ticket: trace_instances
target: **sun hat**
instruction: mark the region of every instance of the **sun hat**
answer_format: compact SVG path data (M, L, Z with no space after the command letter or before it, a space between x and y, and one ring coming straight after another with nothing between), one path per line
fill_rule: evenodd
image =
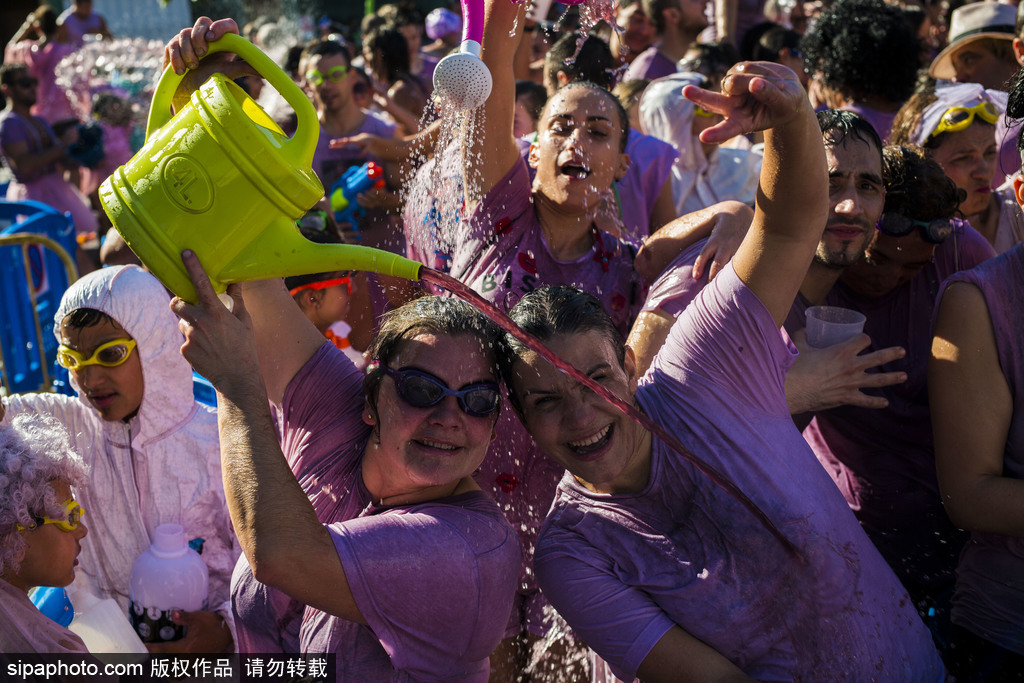
M454 33L460 33L462 30L462 20L456 13L444 8L436 8L428 14L425 21L426 33L431 40L437 40L447 35Z
M954 80L955 72L952 61L952 55L970 43L987 38L1001 39L1010 41L1014 39L1017 10L1015 6L998 2L982 1L962 6L952 13L950 24L948 44L933 61L929 69L929 75L936 79Z

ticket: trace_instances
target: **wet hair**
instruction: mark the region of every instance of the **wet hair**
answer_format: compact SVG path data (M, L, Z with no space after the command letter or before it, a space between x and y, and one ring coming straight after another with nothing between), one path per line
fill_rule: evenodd
M518 80L515 84L515 97L517 101L521 98L525 98L524 105L527 111L533 119L539 120L542 111L547 99L547 93L545 88L541 85L533 81L525 80Z
M401 347L402 343L424 333L449 336L467 335L477 338L483 350L491 355L491 368L498 377L497 352L500 332L496 326L469 304L459 299L448 297L424 296L387 313L382 318L379 331L368 349L371 362L388 366ZM371 366L364 381L364 392L369 410L375 419L375 430L380 428L377 412L377 401L381 382L385 374L380 368Z
M5 85L10 86L14 84L18 73L23 71L29 73L28 65L22 62L14 62L0 65L0 85Z
M913 145L888 145L883 150L883 176L885 180L886 194L884 212L900 212L913 219L927 221L939 218L950 218L954 216L960 203L966 196L965 191L958 189L953 181L947 177L942 168L923 147Z
M820 73L825 85L856 100L872 95L881 96L896 102L903 102L913 92L919 60L919 41L904 18L900 9L881 0L838 0L831 8L822 13L800 44L805 56L805 64L810 73Z
M1009 93L1006 111L1007 118L1014 120L1024 118L1024 69L1017 72L1010 82L1009 87ZM1016 141L1018 152L1024 152L1024 126L1018 126L1018 130L1016 136ZM1023 11L1020 16L1024 16Z
M509 317L526 332L544 343L557 335L596 332L612 344L621 367L625 367L625 345L616 325L597 298L590 294L570 286L560 285L541 288L526 295L509 311ZM498 356L499 367L507 385L510 389L510 400L517 405L513 388L514 365L530 350L521 341L506 333L502 335L500 352Z
M14 417L8 426L0 427L0 573L20 570L19 556L28 546L16 526L32 527L34 517L45 516L57 519L64 514L63 501L58 500L49 482L60 479L73 486L85 485L88 470L83 461L72 449L67 429L55 418L34 413L24 413Z
M867 120L857 114L845 110L827 109L816 113L816 115L823 139L827 146L843 145L848 138L858 139L877 150L880 156L882 152L883 144L877 132Z
M377 75L387 82L392 83L409 73L410 63L407 40L396 28L388 27L379 27L364 37L364 47L370 50L381 59L382 73Z
M284 278L285 287L289 290L302 286L334 278L338 270L326 272L293 276ZM336 244L343 243L342 239L335 234L326 230L322 230L314 228L304 227L299 230L304 238L314 243L321 244Z
M584 88L592 90L605 96L608 101L612 103L619 115L621 126L620 152L624 153L626 148L629 134L630 126L627 113L618 99L610 92L606 89L596 84L586 81L573 81L556 90L556 95L571 88ZM555 97L553 96L547 100L541 113L540 120L544 119L551 104Z
M612 91L613 95L617 98L624 109L628 111L628 109L639 101L644 91L651 81L647 79L632 79L618 83Z
M61 326L77 329L82 329L95 326L106 322L121 325L105 312L95 309L82 307L71 311L61 322Z
M565 72L569 82L580 81L588 81L609 90L613 87L615 80L615 61L606 42L594 36L589 36L583 41L578 53L576 49L580 35L574 32L561 36L547 53L544 64L545 80L557 86L558 82L557 77L558 72Z

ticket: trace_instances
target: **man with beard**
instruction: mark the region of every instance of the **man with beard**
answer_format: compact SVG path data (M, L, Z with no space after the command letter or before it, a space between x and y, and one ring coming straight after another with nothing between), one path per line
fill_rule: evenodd
M823 304L845 268L859 261L872 238L885 201L880 138L870 124L858 115L835 109L818 113L828 165L830 190L829 214L816 254L807 272L785 326L800 348L802 353L787 375L786 390L790 410L799 427L805 427L816 411L847 404L874 410L887 406L886 398L865 394L861 390L905 381L905 373L865 372L870 368L893 361L903 355L902 347L885 348L858 356L871 342L864 334L828 349L810 349L804 342L804 312L808 307ZM702 228L727 222L722 208L732 207L728 223L742 222L743 213L731 201L705 209L716 214L715 218L699 219L700 211L678 220L649 239L635 261L642 276L654 281L646 303L631 332L627 343L636 352L639 371L645 372L664 341L676 317L693 299L728 257L718 254L710 268L690 269L707 240L684 249L679 248L696 235L691 226Z

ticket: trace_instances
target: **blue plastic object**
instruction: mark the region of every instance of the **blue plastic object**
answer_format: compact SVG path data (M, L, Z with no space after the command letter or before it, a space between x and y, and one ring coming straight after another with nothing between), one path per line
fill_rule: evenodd
M206 405L216 407L217 403L216 396L216 391L210 382L200 375L193 371L193 392L195 400Z
M358 219L365 213L365 209L357 203L356 196L375 187L384 187L386 183L381 166L372 161L364 163L360 168L354 166L348 169L331 187L328 194L336 222L350 224L353 230L358 229L357 224Z
M74 609L65 589L61 587L38 587L30 595L31 600L41 613L65 628L70 624L74 617Z
M65 264L56 252L41 246L28 246L27 255L23 245L10 245L0 247L0 328L0 341L5 369L10 385L6 388L11 393L37 391L49 388L50 381L65 393L73 393L66 381L67 372L56 363L57 341L52 332L53 320L63 295L71 281ZM70 216L41 203L27 200L19 202L0 201L0 225L6 225L0 232L0 236L23 234L39 234L54 240L73 258L77 248L74 228ZM33 315L32 293L35 299Z

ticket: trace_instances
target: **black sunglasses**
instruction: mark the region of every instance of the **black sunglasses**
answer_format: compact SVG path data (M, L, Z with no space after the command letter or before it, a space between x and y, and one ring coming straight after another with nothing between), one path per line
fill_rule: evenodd
M885 234L896 237L901 237L907 235L915 228L919 229L924 240L933 244L940 244L945 242L953 231L952 221L947 218L940 218L929 221L914 220L900 213L892 212L885 212L877 224L877 229Z
M403 368L395 370L381 364L380 369L394 380L399 397L405 402L416 408L426 408L436 405L447 396L455 396L462 411L473 417L488 417L498 409L500 404L500 394L498 384L491 382L470 384L458 390L452 390L440 379L424 371L411 368Z
M29 88L38 86L39 82L37 78L33 77L21 77L14 82L21 88Z

